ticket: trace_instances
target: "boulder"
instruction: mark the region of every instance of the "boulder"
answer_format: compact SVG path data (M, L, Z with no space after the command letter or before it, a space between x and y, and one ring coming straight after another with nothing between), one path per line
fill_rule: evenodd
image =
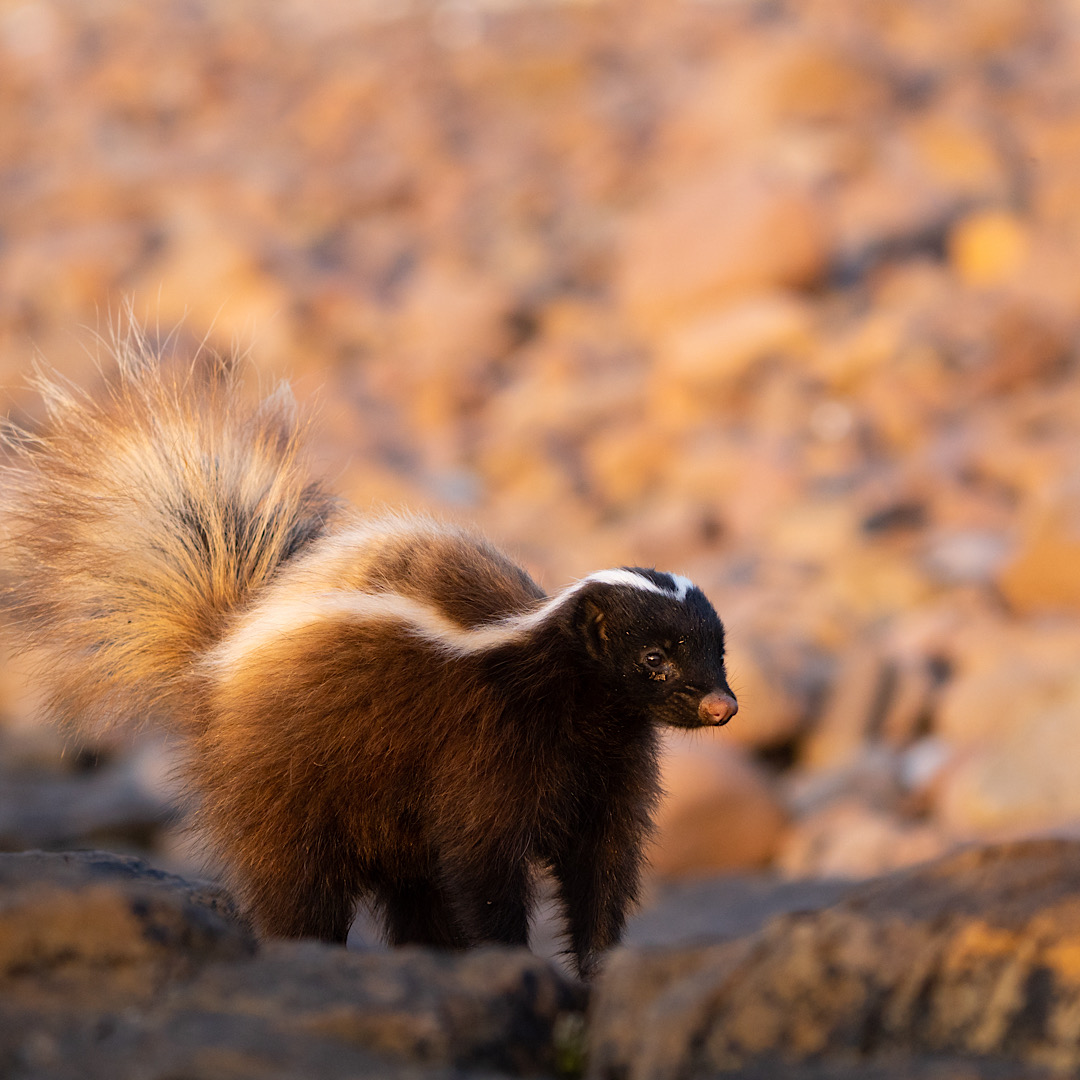
M142 741L133 753L113 754L107 749L85 748L84 753L77 747L67 756L68 768L60 769L55 761L46 769L35 755L35 740L0 729L0 746L4 751L0 764L0 850L16 851L35 848L56 849L130 843L145 844L158 835L175 813L169 802L169 786L163 774L169 769L169 759L158 742Z
M796 878L813 877L861 879L918 863L941 855L954 846L941 829L930 823L915 821L867 805L858 798L843 798L801 818L789 832L778 852L775 865L784 873Z
M805 287L820 280L827 264L829 243L819 207L809 193L797 187L738 170L705 171L665 190L629 220L616 285L631 322L649 337L664 333L681 321L708 311L740 295L776 289ZM787 317L781 338L796 336L798 315ZM745 314L719 336L745 333ZM701 351L696 344L691 352L696 357Z
M70 854L30 853L0 856L0 1068L6 1076L126 1080L150 1076L310 1078L460 1076L462 1072L534 1073L555 1066L556 1025L581 1014L583 990L526 950L487 948L459 954L418 949L352 951L311 942L276 942L257 949L253 938L222 891L151 869L140 860L94 852Z
M1021 614L1080 611L1080 509L1074 494L1071 499L1033 513L1025 525L1019 548L1014 557L1003 568L997 581L1006 599Z
M1002 210L983 210L964 218L951 229L948 238L949 257L960 279L965 283L977 286L992 286L1008 280L1021 270L1030 243L1027 226L1016 215Z
M1000 739L964 749L944 770L936 794L936 814L942 825L956 835L987 838L1022 835L1065 828L1075 828L1080 819L1080 796L1074 764L1080 751L1080 707L1075 697L1071 702L1032 711L1025 709L1014 718L1012 729Z
M1044 1068L1070 1074L1080 1067L1080 980L1080 842L1042 841L963 851L918 868L853 887L839 903L819 910L778 916L755 934L696 948L623 948L612 956L595 991L590 1034L590 1076L599 1080L736 1074L742 1076L1040 1076Z
M764 866L774 857L787 823L787 814L778 794L764 770L742 748L725 741L721 732L710 737L691 739L676 733L666 738L662 769L662 784L667 793L656 815L656 832L648 853L652 869L665 878Z

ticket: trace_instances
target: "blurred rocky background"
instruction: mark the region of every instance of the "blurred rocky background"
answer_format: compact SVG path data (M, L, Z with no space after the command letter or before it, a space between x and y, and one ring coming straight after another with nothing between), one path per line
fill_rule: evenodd
M689 574L713 599L730 630L730 673L742 710L725 730L671 741L664 822L652 860L661 879L760 869L791 877L861 877L919 862L971 841L1074 831L1080 816L1080 257L1080 4L1075 0L640 0L571 3L243 0L0 0L0 380L9 414L33 424L38 408L24 381L36 355L87 386L126 301L159 337L247 351L259 379L291 378L299 398L317 400L316 447L322 469L360 506L409 506L479 525L553 589L602 566L651 564ZM43 724L19 661L0 668L0 849L108 847L181 871L197 864L170 802L169 748L152 741L73 747Z

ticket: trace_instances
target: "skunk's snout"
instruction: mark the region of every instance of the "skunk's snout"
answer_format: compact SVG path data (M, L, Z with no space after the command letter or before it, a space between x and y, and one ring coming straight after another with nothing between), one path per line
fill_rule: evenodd
M699 704L698 715L703 724L714 726L721 726L727 723L738 711L738 703L732 694L726 691L714 690L705 696Z

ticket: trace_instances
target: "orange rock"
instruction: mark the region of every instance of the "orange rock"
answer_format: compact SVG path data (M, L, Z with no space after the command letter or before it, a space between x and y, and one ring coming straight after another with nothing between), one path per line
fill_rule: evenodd
M914 4L889 4L877 25L885 45L897 51L906 63L916 65L919 70L932 66L971 62L972 58L1015 46L1040 26L1041 20L1032 17L1034 10L1026 0L994 0L985 2L967 0L944 7L925 8Z
M724 740L723 732L701 738L673 733L666 738L662 782L667 794L657 814L657 834L650 848L649 857L653 869L662 876L674 877L764 866L775 853L786 824L786 812L761 769L741 749Z
M486 449L479 462L482 473L492 489L501 499L552 508L567 504L573 497L571 480L564 468L541 448L524 443L495 445Z
M733 447L728 451L727 460L717 464L715 474L717 485L716 492L724 511L724 518L735 542L759 545L773 522L799 494L798 479L788 463L758 452L755 445Z
M935 731L952 746L963 749L1003 743L1035 722L1041 714L1072 704L1080 710L1080 668L1075 661L1080 654L1080 628L1076 624L1042 625L1027 623L972 626L956 645L956 673L943 689L935 718Z
M677 325L657 346L658 356L655 377L659 383L674 379L696 391L719 387L743 374L757 361L779 354L803 354L811 342L811 316L806 304L790 294L776 292L750 297Z
M664 172L677 174L686 163L730 158L732 149L743 150L766 143L776 161L794 174L826 176L851 165L860 155L862 142L852 122L885 111L892 90L873 63L837 41L801 28L794 32L781 27L777 32L743 36L737 47L696 75L668 123L662 148ZM795 161L807 151L817 162Z
M436 451L436 457L454 453L448 448L460 443L461 430L451 431L459 424L461 408L484 391L483 374L492 361L506 350L509 338L508 314L511 304L505 288L491 277L473 273L448 261L431 263L418 272L393 320L392 334L400 362L398 381L405 394L403 403L418 431L429 433L447 448Z
M508 330L507 316L511 303L504 288L492 278L472 272L449 261L434 261L422 268L411 282L394 327L401 351L411 358L417 375L425 381L430 378L453 383L457 379L466 378L506 346Z
M859 623L912 610L933 597L933 587L921 568L911 559L898 558L893 552L881 547L862 546L852 548L843 559L832 561L823 568L824 576L821 584L828 594L828 602L841 605Z
M890 367L862 388L861 399L868 421L877 436L898 452L913 452L931 437L938 410L949 403L956 391L940 353L933 346L925 345L904 350Z
M786 559L823 565L845 557L858 541L859 509L845 499L811 499L792 500L775 517L769 527L769 547L771 552Z
M944 827L957 836L992 838L1017 836L1074 826L1080 819L1080 785L1076 784L1075 763L1080 752L1080 678L1073 682L1071 700L1033 710L1029 704L1014 714L1001 739L971 747L952 767L948 767L937 785L936 815Z
M1004 567L998 578L998 586L1011 605L1021 613L1045 611L1080 611L1080 513L1059 506L1047 508L1035 517L1027 529L1015 558Z
M932 825L908 821L868 806L852 798L831 803L794 825L777 855L776 868L790 877L862 878L886 873L936 858L946 853L954 843L940 830Z
M882 740L893 747L901 747L913 742L917 738L920 726L935 703L937 680L929 662L923 656L915 660L908 658L897 658L891 666L890 675L891 691L885 704L879 727L879 733Z
M640 331L652 337L663 333L678 321L706 312L740 294L773 288L806 286L821 278L828 256L828 237L821 208L807 192L743 171L707 172L663 193L631 218L625 237L620 264L616 272L616 286L628 316Z
M766 65L766 77L770 85L765 87L774 115L783 119L813 122L848 120L859 115L887 109L890 92L886 80L873 71L865 59L842 49L834 43L800 34L778 48L772 47L772 63Z
M917 119L908 130L920 164L934 183L954 196L1004 195L1007 190L1007 178L1002 161L989 136L967 117L938 111Z
M1018 41L1022 41L1041 30L1041 19L1034 17L1030 4L1023 0L992 0L992 2L970 2L957 5L953 19L956 35L957 45L965 52L980 56L1015 47Z
M1029 230L1027 225L1014 214L1001 210L988 210L975 213L963 219L953 227L948 237L949 259L962 281L973 286L990 286L999 284L1015 276L1021 269L1029 248Z
M894 311L873 310L863 319L825 340L814 356L814 370L836 390L850 391L894 360L901 349L904 339L904 321Z
M1013 303L1000 306L989 320L989 339L986 343L987 356L974 381L977 389L998 393L1014 391L1029 383L1050 378L1060 373L1071 354L1072 344L1069 333L1059 319L1033 305Z
M845 766L854 759L871 734L873 725L882 706L886 672L885 661L879 645L872 642L862 642L850 649L835 674L825 707L806 743L803 753L805 764L812 768L833 768Z
M589 439L583 449L583 459L591 486L606 503L618 505L633 502L655 487L672 463L671 449L653 436L638 423L630 422L606 428Z

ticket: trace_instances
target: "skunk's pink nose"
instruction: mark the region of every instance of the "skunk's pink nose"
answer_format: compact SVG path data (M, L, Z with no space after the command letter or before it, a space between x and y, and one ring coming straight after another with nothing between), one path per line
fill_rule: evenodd
M721 726L727 723L738 711L738 704L736 700L730 693L722 691L712 691L703 698L699 705L698 715L703 724L715 726Z

